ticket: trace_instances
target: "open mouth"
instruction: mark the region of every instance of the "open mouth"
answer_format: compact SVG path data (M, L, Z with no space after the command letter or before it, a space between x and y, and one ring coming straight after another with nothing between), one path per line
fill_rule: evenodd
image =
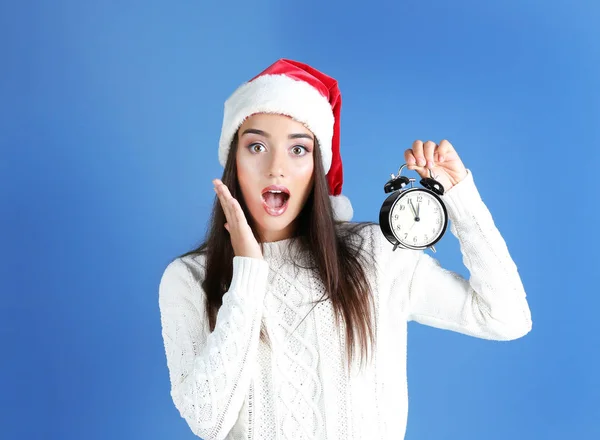
M290 195L289 191L287 188L279 186L271 186L264 189L262 193L263 206L269 215L278 216L283 214L287 208Z

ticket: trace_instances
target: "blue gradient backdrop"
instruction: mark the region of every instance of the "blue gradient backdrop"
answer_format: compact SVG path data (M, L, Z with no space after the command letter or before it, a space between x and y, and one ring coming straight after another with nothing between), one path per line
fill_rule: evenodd
M593 1L423 1L336 3L230 2L208 7L208 2L111 1L89 2L57 0L53 2L4 2L0 8L0 172L2 287L0 302L0 438L9 440L192 439L193 435L172 404L160 329L157 289L162 271L171 258L201 241L213 199L211 179L221 175L216 153L224 101L236 86L282 56L310 63L339 79L343 95L342 135L346 193L354 203L356 220L377 220L385 178L402 163L403 152L415 138L452 141L470 170L506 241L523 278L533 314L534 329L527 337L510 343L489 342L413 324L409 328L409 378L410 406L407 439L600 439L599 323L598 152L600 141L600 3ZM449 233L435 254L445 266L466 275L456 240Z

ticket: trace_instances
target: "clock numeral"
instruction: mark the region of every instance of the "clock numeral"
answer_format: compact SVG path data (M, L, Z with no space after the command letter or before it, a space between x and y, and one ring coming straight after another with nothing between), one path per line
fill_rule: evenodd
M428 240L428 236L426 233L424 237L425 237L425 240Z
M434 227L432 230L433 235L434 233L435 235L436 230Z
M404 205L399 205L399 210L405 210L406 206Z
M404 239L406 239L408 235L408 233L405 233L405 235Z
M395 214L394 217L395 220L398 220L399 219L399 215L397 214Z
M438 218L440 217L436 218L436 224L440 224L440 218Z
M417 197L417 202L421 202L423 198L423 197L424 196L420 195L418 196Z
M417 236L413 236L413 243L416 243L417 241Z
M401 226L399 223L396 227L396 229L401 230Z

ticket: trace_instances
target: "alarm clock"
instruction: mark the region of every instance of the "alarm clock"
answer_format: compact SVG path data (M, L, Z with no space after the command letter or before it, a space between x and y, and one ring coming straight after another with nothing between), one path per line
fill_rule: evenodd
M422 250L429 248L436 253L434 245L442 238L446 231L448 223L448 216L446 207L441 197L444 193L444 188L434 177L430 168L429 171L430 177L421 179L422 188L413 186L415 179L400 175L406 163L399 168L397 177L391 174L391 178L384 186L384 193L391 193L384 201L380 210L379 219L380 229L388 241L394 246L393 251L400 247L405 249Z

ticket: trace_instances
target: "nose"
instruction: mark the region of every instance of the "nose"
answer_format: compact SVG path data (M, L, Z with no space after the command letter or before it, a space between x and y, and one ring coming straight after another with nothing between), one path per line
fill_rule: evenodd
M282 149L278 149L271 155L271 160L268 166L268 171L269 177L284 177L285 173L286 161L285 153L280 150Z

